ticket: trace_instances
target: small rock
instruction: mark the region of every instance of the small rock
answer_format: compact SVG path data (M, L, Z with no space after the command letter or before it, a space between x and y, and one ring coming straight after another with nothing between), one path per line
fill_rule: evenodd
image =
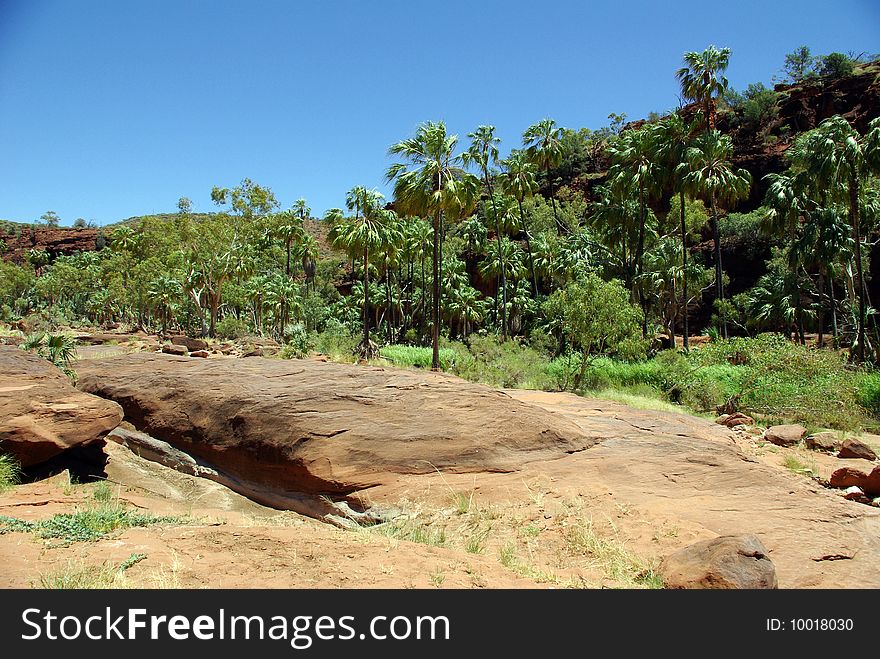
M834 471L831 475L829 482L830 486L834 488L848 488L854 486L861 487L868 477L868 475L861 471L850 467L844 467Z
M838 449L839 443L836 432L826 431L812 434L804 439L806 447L812 450L832 452Z
M744 425L749 426L754 425L754 421L752 417L739 412L719 416L715 421L718 424L723 425L729 428L733 428Z
M863 459L873 461L877 459L875 452L868 446L859 440L848 438L842 444L837 457L846 459L850 458L857 459Z
M242 354L241 357L262 357L264 353L263 349L259 347L255 347L250 349L246 349Z
M166 345L161 348L162 353L181 356L187 354L187 347L180 345L173 344L169 345Z
M206 350L208 346L207 342L205 340L188 337L184 335L175 335L170 337L170 340L172 344L185 346L189 351Z
M190 352L190 357L206 358L211 354L206 350L198 350Z
M776 589L778 585L775 568L760 540L754 534L724 536L695 543L677 551L663 559L659 568L659 573L666 587L674 589Z
M846 489L844 494L844 498L848 500L855 501L866 499L865 495L861 488L857 486L851 486Z
M783 446L791 446L797 444L806 432L806 428L799 424L786 424L769 427L764 433L764 439L776 445Z

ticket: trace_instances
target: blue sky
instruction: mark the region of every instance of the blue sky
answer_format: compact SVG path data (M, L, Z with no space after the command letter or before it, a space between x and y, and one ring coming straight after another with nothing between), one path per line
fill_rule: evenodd
M880 3L869 0L694 2L523 2L516 0L421 2L417 0L243 2L201 1L0 1L0 218L30 222L51 208L69 225L78 216L103 224L134 215L175 211L178 197L192 198L196 211L212 211L211 186L232 186L246 176L273 189L284 207L305 196L316 215L343 202L345 191L357 184L383 189L388 145L410 135L422 120L443 120L462 137L483 122L497 125L503 152L518 145L524 127L548 115L569 128L605 126L609 112L624 112L632 119L678 106L675 70L683 52L715 44L734 50L728 75L735 89L756 81L769 82L788 52L805 43L816 53L880 51Z

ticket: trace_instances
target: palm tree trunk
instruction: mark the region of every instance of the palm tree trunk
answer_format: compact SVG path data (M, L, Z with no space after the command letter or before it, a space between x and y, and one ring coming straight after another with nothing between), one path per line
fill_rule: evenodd
M440 301L440 252L441 210L438 208L435 216L433 238L433 272L432 329L432 370L436 371L440 371L439 348Z
M838 348L838 330L837 313L836 298L834 288L833 272L829 278L830 303L832 314L833 347Z
M370 344L369 297L369 279L368 256L368 247L365 243L363 256L364 276L364 305L363 336L363 349L366 351Z
M494 220L499 263L502 263L502 248L500 226L498 219L497 209L487 169L484 168L484 176L490 198L493 211ZM506 278L504 266L501 269L500 280L502 296L502 304L501 308L502 312L502 341L506 341L507 337L506 306Z
M555 199L554 189L552 180L550 177L550 169L548 166L545 171L547 176L550 190L550 195L554 216L554 218L557 228L558 235L565 235L569 232L567 227L561 222L558 216L557 207Z
M689 351L688 301L687 252L687 236L686 223L685 200L684 190L679 192L680 200L680 217L682 248L683 280L682 286L683 290L682 303L682 315L683 321L682 326L683 347L685 352Z
M290 276L290 254L291 240L289 237L286 242L286 274L289 279Z
M636 279L639 279L643 273L643 262L645 235L646 213L646 207L643 184L640 184L639 189L640 217L640 223L636 255L635 257ZM642 290L641 282L639 280L637 294L643 317L642 320L642 331L643 337L647 337L647 303Z
M862 262L860 222L859 213L859 201L860 185L857 177L853 175L850 186L850 219L853 229L855 244L855 256L859 290L859 313L857 339L859 360L864 363L865 357L865 320L866 316L865 285Z
M537 300L538 294L538 287L532 252L529 232L526 223L521 199L518 199L518 203L521 225L525 238L531 276L533 287L533 295Z
M723 275L720 236L720 231L714 193L713 191L710 201L712 216L713 233L715 257L716 285L716 298L722 304L724 300ZM722 306L720 309L722 337L728 339L728 329L727 325L726 314Z
M819 348L824 347L824 334L825 308L822 302L822 298L825 292L824 267L820 267L818 274L819 305L818 310L818 339L817 343Z

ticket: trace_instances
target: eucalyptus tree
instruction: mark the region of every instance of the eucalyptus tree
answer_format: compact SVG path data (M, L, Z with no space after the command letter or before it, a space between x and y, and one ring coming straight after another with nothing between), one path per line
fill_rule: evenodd
M531 236L525 218L523 203L525 199L532 196L538 189L535 166L528 158L525 152L515 149L502 163L504 170L501 179L501 184L505 193L511 195L517 202L521 227L524 235L533 289L533 295L537 298L539 292L531 242Z
M498 162L498 145L501 140L494 135L495 127L491 125L480 125L474 132L467 134L471 141L469 148L462 155L462 162L466 165L475 165L479 170L486 188L493 215L498 258L501 259L501 229L498 216L497 202L493 190L489 169L491 165ZM501 272L500 287L503 301L502 306L502 341L507 339L506 306L507 291L505 273Z
M869 122L867 134L863 136L838 114L825 120L816 128L800 137L793 148L793 159L803 165L805 171L818 189L825 190L830 199L838 200L848 206L848 220L853 232L854 254L858 283L859 309L857 323L857 347L859 361L865 361L865 326L867 310L866 292L862 256L862 230L860 214L861 194L865 184L871 176L880 173L880 117Z
M564 129L557 126L556 122L548 117L537 123L529 126L523 134L522 140L528 157L533 163L545 172L548 180L550 195L557 231L562 235L570 232L570 228L559 219L552 180L550 173L551 169L559 165L564 155L563 143Z
M463 218L469 205L471 209L476 200L472 192L480 186L478 180L464 169L461 155L455 152L459 137L448 134L444 122L426 122L418 127L414 136L392 145L389 149L389 155L402 158L404 162L395 163L390 166L386 174L387 179L394 182L395 206L401 213L433 217L433 247L432 370L440 370L439 350L441 234L443 214L451 214Z
M734 168L732 164L733 145L730 137L722 134L716 130L712 130L695 140L693 144L687 151L687 163L682 165L682 170L687 166L687 172L682 178L688 192L709 202L714 243L716 283L716 298L722 305L724 298L723 275L719 226L718 205L731 203L748 196L752 178L747 170ZM725 313L721 312L721 331L724 338L729 338Z
M684 53L683 58L685 66L677 70L676 75L681 87L682 96L687 100L699 103L702 107L707 134L715 129L716 107L716 98L721 97L727 91L729 84L724 74L728 66L731 53L729 48L718 48L711 44L707 49L701 52L692 51Z
M337 208L328 212L328 218L334 221L327 238L333 246L347 251L350 255L361 254L363 261L363 338L357 349L359 355L365 359L373 359L378 357L378 346L370 339L370 290L369 267L371 250L379 250L383 247L389 227L395 217L394 212L384 208L384 196L375 189L358 188L356 203L359 213L347 221L339 221L342 212Z
M681 253L681 265L683 273L688 271L688 234L685 197L686 188L684 180L688 172L687 163L687 151L690 145L695 126L687 123L679 113L675 113L658 123L653 129L657 153L663 166L661 170L679 198L679 222ZM685 351L689 350L688 277L682 277L682 326L683 346Z

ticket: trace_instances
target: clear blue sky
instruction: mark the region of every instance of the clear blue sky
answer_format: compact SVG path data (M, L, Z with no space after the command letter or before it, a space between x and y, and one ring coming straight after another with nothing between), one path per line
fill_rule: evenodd
M383 189L387 146L411 134L421 120L443 120L462 137L480 123L496 124L505 150L518 145L523 128L547 115L569 128L605 126L609 112L623 112L633 119L678 105L675 70L683 52L714 44L734 50L728 74L734 88L771 78L789 51L805 43L816 53L880 50L880 4L874 0L691 2L590 2L449 0L437 2L375 0L254 2L186 1L0 1L0 218L30 222L51 208L69 225L78 216L103 224L134 215L175 211L178 197L191 197L198 212L212 210L210 187L232 186L246 176L273 189L284 207L305 196L316 215L342 203L345 191L357 184Z

